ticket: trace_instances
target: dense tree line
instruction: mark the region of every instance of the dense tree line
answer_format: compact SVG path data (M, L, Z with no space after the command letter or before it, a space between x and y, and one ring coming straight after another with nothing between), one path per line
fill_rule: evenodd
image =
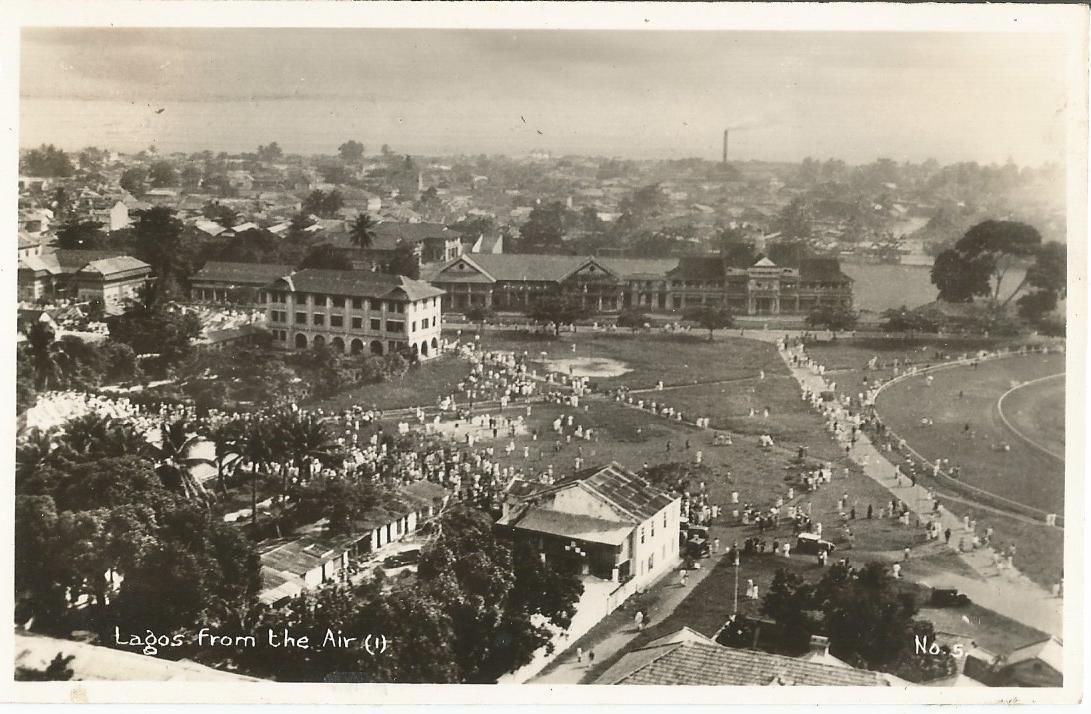
M761 612L776 621L779 633L778 648L787 654L796 655L806 652L812 635L824 635L830 637L830 653L854 666L889 672L911 681L922 681L952 675L958 667L948 648L935 655L916 653L913 637L935 640L931 623L915 619L918 612L914 595L899 591L885 564L874 562L857 569L839 563L829 568L819 582L810 582L795 574L782 569L777 572L768 592L762 600Z

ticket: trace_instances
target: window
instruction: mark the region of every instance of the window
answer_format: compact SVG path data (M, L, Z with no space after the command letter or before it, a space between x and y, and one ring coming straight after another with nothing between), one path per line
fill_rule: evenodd
M305 312L295 312L295 324L305 325L307 322L307 316Z
M370 319L370 329L373 331L381 331L381 319Z
M339 328L343 327L343 323L344 319L342 315L332 315L330 322L331 327Z
M359 317L352 317L352 329L362 329L363 318Z
M382 301L378 300L370 300L370 309L374 311L382 311Z
M666 527L668 526L668 514L665 512L663 515L663 526Z
M650 523L651 531L651 535L653 539L655 535L655 525L654 518Z
M415 332L417 329L417 322L415 321L414 320L411 324L411 331Z
M404 307L401 303L390 301L387 306L387 309L389 312L402 313L404 309Z
M313 324L316 326L320 326L324 325L324 314L317 313L313 315Z
M426 330L429 326L429 318L425 318L421 320L421 328Z
M395 333L403 333L405 329L405 323L402 321L387 320L386 324L386 328L388 332Z
M360 298L352 298L352 306L354 310L363 310L363 300Z
M345 308L345 297L332 297L332 306L335 308Z
M645 544L645 529L641 526L640 533L640 540L641 544Z

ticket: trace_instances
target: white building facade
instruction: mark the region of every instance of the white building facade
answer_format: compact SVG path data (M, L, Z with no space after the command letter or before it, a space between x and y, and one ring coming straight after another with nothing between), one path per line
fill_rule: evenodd
M266 287L263 294L268 326L274 337L274 344L286 349L305 349L322 346L350 355L366 354L381 355L400 351L426 361L440 352L442 321L441 299L443 291L422 282L403 277L359 271L305 269L283 276Z

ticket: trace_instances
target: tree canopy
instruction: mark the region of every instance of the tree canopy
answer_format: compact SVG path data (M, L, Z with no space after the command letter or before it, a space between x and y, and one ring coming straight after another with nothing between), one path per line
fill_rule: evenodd
M939 290L939 298L951 302L970 302L976 297L987 297L1003 306L1007 305L1025 284L1027 277L1001 302L1000 298L1004 277L1012 268L1029 261L1038 254L1042 241L1040 233L1033 226L1014 221L986 220L972 227L950 248L937 256L932 269L932 282Z
M734 314L729 308L721 306L703 306L686 310L685 319L696 323L702 328L709 331L708 340L713 341L714 331L718 329L726 329L734 326Z
M806 651L811 635L821 634L830 637L830 653L854 666L895 673L912 681L922 681L949 675L955 671L955 662L949 651L922 655L914 652L914 635L931 632L931 623L914 620L918 612L913 596L899 591L885 564L871 562L860 569L853 569L843 564L834 564L818 583L813 583L782 569L777 572L762 604L762 613L774 619L780 631L779 648L787 654L799 654Z
M313 214L323 218L333 218L344 205L343 197L341 193L335 189L327 193L321 190L316 189L310 193L303 202L303 212L309 214Z
M365 146L360 142L353 140L349 140L339 146L338 151L340 158L346 162L351 163L359 163L363 159L365 152Z
M106 238L102 228L102 224L96 221L74 219L65 223L58 229L56 239L57 247L61 249L88 250L99 250L103 248Z
M22 161L25 172L31 176L47 178L68 177L74 173L75 167L67 153L51 144L47 145L43 144L38 148L27 152Z
M297 268L302 269L312 268L334 270L353 270L353 263L345 253L333 245L324 243L313 247L306 255Z
M806 325L811 329L826 329L835 334L840 332L854 330L860 316L852 308L841 305L821 304L808 313L805 320Z
M535 301L528 307L525 313L529 319L541 324L553 325L556 337L560 335L560 330L563 325L572 325L577 321L586 318L590 313L580 302L572 298L560 297L546 297Z

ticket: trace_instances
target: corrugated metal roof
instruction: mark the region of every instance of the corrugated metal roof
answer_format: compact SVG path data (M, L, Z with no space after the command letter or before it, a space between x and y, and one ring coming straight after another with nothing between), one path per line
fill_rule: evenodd
M631 524L546 509L531 507L511 525L517 529L554 535L581 541L600 543L616 546L624 542L635 527Z
M145 270L150 271L150 266L146 263L130 256L120 256L112 258L108 258L92 261L88 263L77 272L83 273L88 272L98 273L105 277L131 271L140 271Z
M603 467L580 479L583 487L590 490L632 516L636 522L642 522L653 516L668 505L675 499L635 473L614 462L607 466Z
M289 265L210 261L205 263L204 267L191 278L191 282L206 281L236 283L259 286L263 286L276 279L292 272L294 268Z
M375 273L368 271L350 271L305 269L276 280L273 284L278 288L298 292L380 298L397 298L399 292L404 293L407 298L414 301L444 295L443 291L424 282L410 279L406 277Z

